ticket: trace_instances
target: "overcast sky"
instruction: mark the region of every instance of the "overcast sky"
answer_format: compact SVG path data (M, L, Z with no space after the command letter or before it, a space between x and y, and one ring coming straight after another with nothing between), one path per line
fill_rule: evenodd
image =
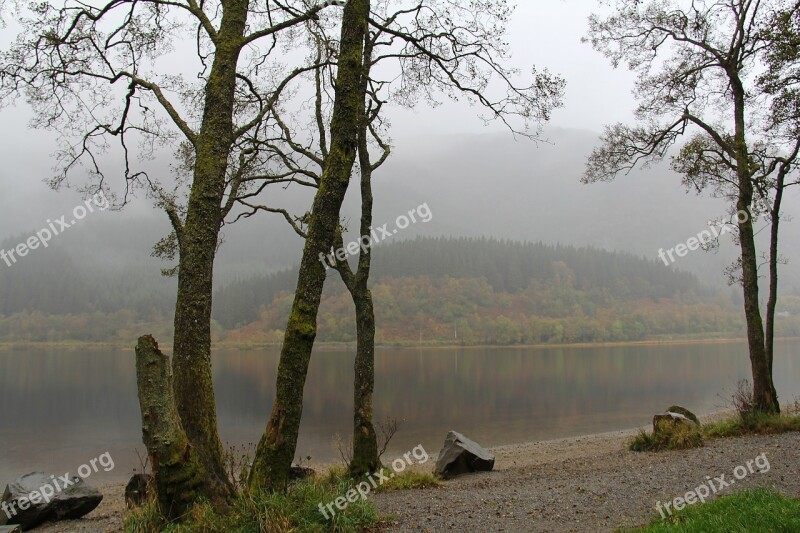
M632 76L625 69L613 70L602 56L580 41L586 31L588 14L597 9L597 0L539 0L521 2L511 24L509 37L515 65L526 71L533 65L561 74L567 81L565 107L555 112L551 124L557 127L584 129L599 132L604 124L629 119L634 103L631 96ZM51 155L56 148L52 132L30 130L27 126L29 111L21 100L17 106L0 110L1 135L0 140L0 192L0 236L18 233L38 224L45 218L55 216L53 209L70 208L76 204L77 196L69 191L59 193L51 192L42 180L51 176L54 163ZM488 130L476 116L479 110L470 108L465 104L445 103L435 110L423 105L412 111L393 109L391 113L393 143L398 147L417 141L426 136L456 133L482 133ZM11 23L0 35L0 45L6 46L15 30ZM139 209L149 208L146 204L133 207Z

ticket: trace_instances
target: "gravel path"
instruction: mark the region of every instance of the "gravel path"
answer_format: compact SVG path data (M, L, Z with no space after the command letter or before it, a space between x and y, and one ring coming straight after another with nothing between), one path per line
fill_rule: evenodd
M625 445L636 432L628 431L607 434L494 448L496 462L494 472L462 476L438 488L377 494L374 499L380 512L397 516L388 531L512 531L561 532L612 531L621 526L634 526L648 523L656 513L656 501L667 502L707 482L707 475L713 480L724 474L724 482L734 481L730 487L719 490L719 494L725 494L748 487L773 487L790 496L800 497L800 435L796 432L773 436L752 436L711 441L706 447L691 450L654 453L627 452ZM750 460L754 471L738 482L734 477L734 469ZM761 473L752 460L764 452L769 462L769 471Z

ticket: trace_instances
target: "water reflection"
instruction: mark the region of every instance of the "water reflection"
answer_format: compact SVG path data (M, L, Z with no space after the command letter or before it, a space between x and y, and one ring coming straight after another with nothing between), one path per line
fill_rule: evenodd
M612 430L646 424L652 415L675 402L704 413L723 405L738 380L750 375L744 343L576 348L408 349L379 349L376 360L376 418L394 417L404 422L389 451L389 456L406 451L420 443L435 454L449 428L460 430L487 446ZM0 436L4 450L0 459L0 481L33 469L70 470L102 452L110 451L118 467L104 476L106 480L126 479L138 464L134 448L142 450L133 352L0 351ZM222 437L233 445L258 441L272 404L278 351L265 352L226 352L216 354L213 367ZM352 413L352 354L347 351L319 351L314 354L306 388L303 423L297 456L311 456L315 462L338 459L333 434L349 437ZM783 402L800 395L800 371L795 358L800 341L779 342L776 354L776 383Z

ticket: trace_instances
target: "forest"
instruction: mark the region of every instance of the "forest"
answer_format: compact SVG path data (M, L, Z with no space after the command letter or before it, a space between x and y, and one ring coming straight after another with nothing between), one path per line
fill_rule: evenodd
M374 247L374 295L377 320L377 344L417 344L498 345L612 342L743 335L737 291L716 291L699 282L692 274L629 254L592 248L507 241L489 238L437 238L397 241ZM55 247L39 259L32 255L25 269L0 269L0 342L107 342L129 346L142 328L158 332L160 337L171 338L170 306L175 304L168 290L172 280L164 279L165 287L144 283L144 274L135 269L97 274L76 267L65 250ZM280 342L287 319L297 275L296 268L233 280L214 291L213 340L237 346ZM329 275L320 312L318 339L326 343L354 343L356 330L351 301L339 276ZM782 317L777 325L780 336L800 336L800 297L788 295L781 302Z

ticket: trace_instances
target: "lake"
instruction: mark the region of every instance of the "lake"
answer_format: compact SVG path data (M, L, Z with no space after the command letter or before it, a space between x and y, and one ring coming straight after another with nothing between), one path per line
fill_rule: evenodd
M455 429L486 446L508 444L616 430L649 424L653 415L676 402L701 414L726 407L738 380L750 377L746 345L742 343L603 347L380 349L376 356L376 421L390 416L403 421L384 458L391 459L421 443L430 454L437 453L448 430ZM79 466L107 451L114 457L115 469L91 476L96 483L125 480L140 463L135 450L143 453L133 351L26 350L0 352L0 484L31 470L74 473ZM267 420L273 400L279 349L261 351L223 351L214 355L214 372L220 428L223 440L232 446L258 442ZM349 439L352 421L352 351L316 350L306 385L303 421L297 457L312 456L311 464L339 460L334 435ZM799 340L785 340L776 343L775 380L782 404L800 396Z

